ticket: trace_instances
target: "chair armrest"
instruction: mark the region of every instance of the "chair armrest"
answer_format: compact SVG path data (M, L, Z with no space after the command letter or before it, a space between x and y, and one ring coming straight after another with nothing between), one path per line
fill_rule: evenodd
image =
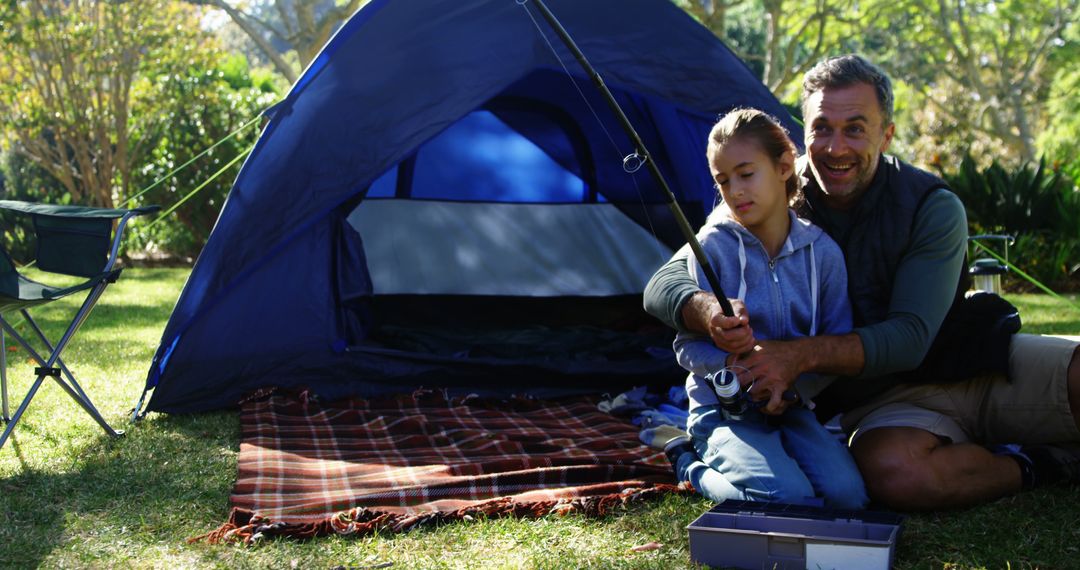
M111 271L116 261L125 226L131 218L160 211L160 206L150 205L132 209L116 209L71 205L42 204L10 200L0 200L0 208L28 215L34 219L34 228L38 235L38 255L39 265L43 270L82 276L90 276L97 270L88 268L93 264L89 262L85 264L77 260L80 250L70 248L78 246L70 240L101 240L99 250L104 257L105 266L102 273ZM80 251L90 258L97 254L96 245ZM47 234L49 246L45 246ZM80 238L71 237L82 234ZM47 257L49 266L44 262ZM47 256L42 251L50 252Z
M134 217L151 214L161 210L161 206L157 205L149 205L128 210L124 210L124 214L115 228L113 242L105 268L106 272L111 270L116 261L124 230L128 221Z
M32 215L40 215L67 218L112 219L123 218L130 210L91 207L87 206L44 204L10 200L0 200L0 208Z
M133 215L138 216L150 214L155 213L161 210L161 205L148 205L132 209L130 211Z

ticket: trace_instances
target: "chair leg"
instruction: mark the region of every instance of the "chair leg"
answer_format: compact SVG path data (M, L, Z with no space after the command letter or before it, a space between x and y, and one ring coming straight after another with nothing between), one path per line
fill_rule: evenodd
M53 376L54 380L97 422L108 435L115 437L123 435L123 431L114 430L104 419L67 368L60 362L60 355L77 330L85 320L104 287L100 285L93 290L84 303L77 316L55 347L51 345L33 318L24 309L21 313L42 341L50 349L50 358L46 361L30 347L28 342L24 339L18 339L25 346L42 368L50 369L59 362L62 367L60 371L66 374L71 384L66 383L59 373Z
M50 352L48 359L44 358L4 320L0 318L0 334L4 331L11 334L28 352L40 367L36 381L3 433L0 437L0 448L5 443L11 432L34 396L46 376L52 376L62 389L94 419L109 436L117 437L125 432L115 430L106 422L70 372L60 359L60 355L88 315L94 304L104 289L104 285L100 285L92 290L69 327L55 347L50 343L34 320L25 309L20 312ZM64 381L60 374L65 374L71 384ZM53 368L58 362L61 368Z
M44 380L45 375L43 374L38 376L27 395L22 402L11 419L7 424L0 438L0 449L4 445L39 388Z
M107 434L113 437L117 437L124 434L124 430L114 430L100 414L91 401L83 395L78 393L58 376L53 376L54 379L72 398L78 404L98 423Z
M57 354L56 363L60 369L81 396L81 397L89 402L89 398L76 380L73 375L59 356L59 354L42 331L28 313L24 309L23 314L26 321L36 333L39 339L47 349L49 354ZM39 365L45 366L41 358L38 358Z
M49 374L43 373L38 375L33 385L0 436L0 449L4 445L43 382ZM61 379L54 377L57 382L110 436L117 437L123 435L124 431L117 431L111 428L89 401L85 401L66 384Z

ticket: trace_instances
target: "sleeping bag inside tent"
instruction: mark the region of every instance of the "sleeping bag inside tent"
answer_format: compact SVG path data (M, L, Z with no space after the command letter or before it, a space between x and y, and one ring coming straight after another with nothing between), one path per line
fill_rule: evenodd
M268 111L263 133L244 164L165 329L147 378L148 411L187 412L235 405L245 394L266 386L304 387L324 397L365 396L429 387L489 393L552 395L682 381L671 350L672 333L642 311L641 295L648 278L683 242L660 189L644 167L635 172L623 159L636 150L597 89L526 0L375 0L357 12L336 34L280 103ZM668 0L548 0L548 4L607 83L696 228L713 205L715 194L704 157L706 135L718 115L740 105L763 108L795 128L785 110L753 75L718 39Z

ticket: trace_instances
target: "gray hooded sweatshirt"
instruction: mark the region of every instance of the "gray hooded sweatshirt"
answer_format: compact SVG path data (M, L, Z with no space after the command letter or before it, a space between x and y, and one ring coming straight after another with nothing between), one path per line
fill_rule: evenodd
M740 299L745 303L755 337L759 340L782 340L820 334L836 335L850 332L852 328L852 313L847 291L847 274L840 247L818 227L789 211L791 222L789 234L778 255L771 260L762 242L733 219L726 205L720 204L711 214L697 236L727 295ZM718 404L717 397L703 376L723 368L728 354L714 345L708 336L680 332L673 343L679 364L690 372L686 383L690 411L699 406ZM796 382L796 389L807 402L833 379L804 373ZM690 274L704 291L711 291L700 265L692 256L688 256Z

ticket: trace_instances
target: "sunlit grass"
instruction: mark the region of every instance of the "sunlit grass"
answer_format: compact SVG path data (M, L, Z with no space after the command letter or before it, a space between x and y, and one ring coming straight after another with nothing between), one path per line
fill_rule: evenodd
M1005 296L1021 309L1021 318L1023 322L1023 332L1035 334L1059 334L1080 335L1080 310L1048 295L1038 294L1010 294ZM1065 295L1073 304L1080 305L1080 296L1073 294Z
M624 515L595 520L573 517L550 517L538 520L478 520L397 535L321 539L307 542L273 541L253 548L185 542L220 525L228 517L228 498L236 473L239 425L235 411L176 416L153 414L132 428L126 416L141 391L152 355L187 272L179 269L131 269L108 291L64 358L108 421L129 432L121 439L111 439L51 381L45 384L0 454L0 557L2 567L147 568L298 568L369 567L391 562L394 568L691 568L685 527L711 504L696 497L668 497L652 504L634 506ZM1022 494L971 510L909 517L898 550L898 568L1059 568L1074 565L1080 544L1080 490L1076 486ZM1021 307L1026 331L1080 334L1080 313L1045 296L1027 295L1009 297ZM28 388L33 370L22 350L10 353L9 375L12 410ZM70 299L37 310L50 339L58 337L77 301ZM629 548L652 541L665 545L659 550L635 554Z

